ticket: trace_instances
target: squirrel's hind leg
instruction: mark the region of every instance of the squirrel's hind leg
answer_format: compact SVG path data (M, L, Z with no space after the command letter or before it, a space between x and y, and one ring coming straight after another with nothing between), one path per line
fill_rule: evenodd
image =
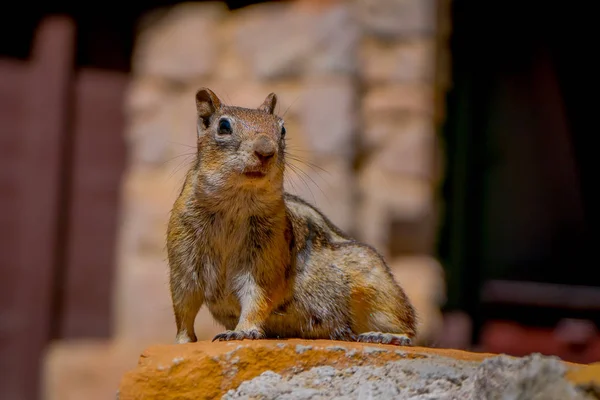
M373 254L371 258L363 257L364 262L354 268L349 302L352 318L352 329L358 336L357 340L361 342L401 345L410 345L416 334L416 327L417 323L415 311L409 299L390 273L382 259Z

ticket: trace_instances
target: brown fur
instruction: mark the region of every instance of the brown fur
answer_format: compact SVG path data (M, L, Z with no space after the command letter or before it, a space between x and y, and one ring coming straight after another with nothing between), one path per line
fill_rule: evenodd
M384 260L374 249L350 239L315 208L297 197L284 192L285 139L282 134L283 120L273 113L277 98L271 93L257 110L225 106L213 92L205 88L196 94L198 117L198 150L195 163L188 173L182 190L172 209L167 238L171 292L177 327L176 343L195 341L194 319L201 306L206 304L215 319L224 325L228 331L214 337L220 340L273 337L321 338L403 344L408 344L415 335L415 313L407 297L394 280ZM221 121L227 118L231 131Z

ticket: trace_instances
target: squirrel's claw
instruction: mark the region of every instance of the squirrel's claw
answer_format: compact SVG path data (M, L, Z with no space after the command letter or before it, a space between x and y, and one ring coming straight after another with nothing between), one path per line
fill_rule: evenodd
M218 334L212 339L213 343L215 340L222 341L240 340L249 339L253 340L262 338L265 336L257 329L250 330L228 330L224 332Z

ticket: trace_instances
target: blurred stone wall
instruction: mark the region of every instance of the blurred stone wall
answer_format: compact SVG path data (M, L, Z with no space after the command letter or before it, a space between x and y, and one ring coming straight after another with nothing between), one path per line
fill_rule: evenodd
M133 57L132 79L127 102L129 161L124 184L114 308L115 322L114 340L106 343L56 343L46 360L46 394L48 399L103 398L112 390L110 384L121 371L135 365L136 359L128 359L152 342L172 343L176 332L168 288L165 233L170 210L195 153L195 91L203 85L212 89L228 104L257 108L271 91L279 96L277 113L285 117L290 156L285 187L320 208L339 227L383 252L398 281L403 285L421 317L421 343L433 343L442 323L439 308L444 299L445 287L441 266L433 256L441 208L436 193L442 175L440 143L437 130L444 114L443 97L448 85L448 0L373 0L272 2L230 12L223 3L186 3L152 13L143 19ZM203 307L195 323L199 340L210 339L222 329ZM104 375L92 372L96 354L117 370ZM88 389L73 384L73 376L87 373Z

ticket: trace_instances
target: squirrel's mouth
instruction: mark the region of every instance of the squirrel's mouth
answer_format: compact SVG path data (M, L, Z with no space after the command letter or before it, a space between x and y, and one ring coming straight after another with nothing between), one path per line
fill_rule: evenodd
M244 175L249 178L260 178L265 177L266 174L264 172L258 171L246 171L248 172L244 172Z

